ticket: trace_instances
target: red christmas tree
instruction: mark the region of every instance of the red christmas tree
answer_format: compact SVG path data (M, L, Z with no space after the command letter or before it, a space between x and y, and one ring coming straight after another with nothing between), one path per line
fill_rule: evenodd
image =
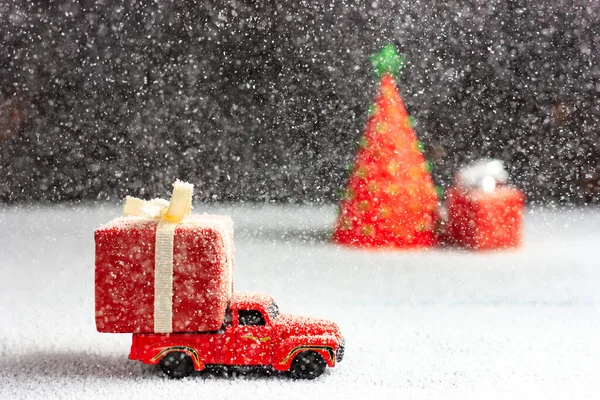
M438 220L438 196L430 173L431 167L422 154L422 147L412 128L412 122L397 89L394 78L405 63L392 45L386 45L383 50L371 59L381 81L378 95L370 109L370 116L356 156L355 162L340 204L340 211L332 239L337 243L358 247L388 247L411 248L435 245L435 231Z

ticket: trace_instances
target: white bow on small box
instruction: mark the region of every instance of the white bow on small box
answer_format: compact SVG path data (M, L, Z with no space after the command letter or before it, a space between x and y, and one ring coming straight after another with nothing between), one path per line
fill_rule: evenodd
M135 216L158 220L155 245L155 268L154 291L154 333L172 333L173 306L173 259L174 235L177 224L190 214L193 190L192 184L177 180L173 185L173 193L170 201L162 199L155 199L148 201L133 197L127 195L124 207L124 214L128 216Z
M504 164L501 160L493 159L480 159L460 169L455 175L455 185L466 190L481 190L487 193L493 192L498 186L505 185L508 180L508 173L505 168Z

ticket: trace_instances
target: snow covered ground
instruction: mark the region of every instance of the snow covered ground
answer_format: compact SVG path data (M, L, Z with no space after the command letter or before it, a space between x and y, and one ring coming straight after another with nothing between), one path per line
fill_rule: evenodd
M500 253L475 253L453 250L410 252L361 252L338 247L324 241L335 216L334 207L286 206L196 206L195 212L229 213L236 223L236 290L260 290L274 295L283 311L319 316L337 321L347 339L346 359L315 381L293 381L283 375L265 376L261 374L227 377L217 373L197 374L178 382L166 379L157 369L127 359L131 336L96 333L94 322L93 275L93 229L121 212L118 208L105 206L0 207L0 398L241 398L245 399L292 398L504 398L509 396L541 398L596 397L600 388L600 210L529 210L526 219L526 241L522 250Z

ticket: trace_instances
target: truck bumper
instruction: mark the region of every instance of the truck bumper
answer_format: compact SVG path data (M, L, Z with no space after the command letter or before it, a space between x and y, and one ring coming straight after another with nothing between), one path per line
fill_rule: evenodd
M345 339L342 337L339 341L339 345L338 349L336 353L336 362L340 362L343 360L345 351Z

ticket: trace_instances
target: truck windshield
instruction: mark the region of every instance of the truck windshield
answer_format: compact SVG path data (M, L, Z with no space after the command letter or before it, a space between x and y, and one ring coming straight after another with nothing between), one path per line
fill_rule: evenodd
M271 320L272 320L276 319L279 315L279 309L276 303L274 303L274 302L270 304L267 309L267 312Z

